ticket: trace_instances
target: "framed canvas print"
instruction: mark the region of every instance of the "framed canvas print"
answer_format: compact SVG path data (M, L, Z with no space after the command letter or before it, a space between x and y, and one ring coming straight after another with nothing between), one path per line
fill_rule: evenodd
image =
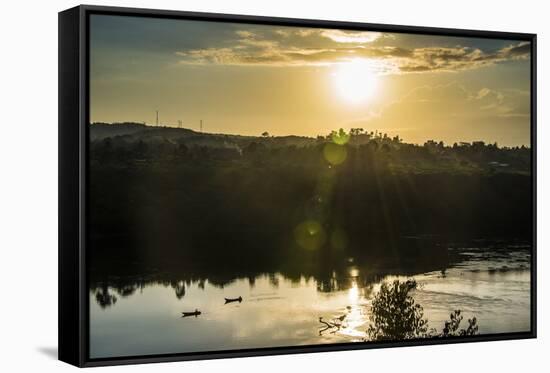
M536 337L535 157L536 153L536 37L532 34L479 31L88 6L81 6L59 13L59 358L76 366L88 366L356 349L527 338Z

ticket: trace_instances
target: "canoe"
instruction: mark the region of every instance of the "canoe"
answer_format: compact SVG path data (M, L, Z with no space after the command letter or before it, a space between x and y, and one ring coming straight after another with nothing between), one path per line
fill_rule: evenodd
M223 298L225 299L225 303L236 302L242 302L242 297L240 296L237 298Z
M201 315L201 312L197 310L196 310L192 312L182 312L182 317L196 316Z

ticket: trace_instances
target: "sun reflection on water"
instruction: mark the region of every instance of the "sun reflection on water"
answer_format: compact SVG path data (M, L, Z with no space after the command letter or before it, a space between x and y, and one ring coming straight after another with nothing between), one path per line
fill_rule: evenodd
M352 287L348 290L348 297L350 301L351 302L355 304L356 304L359 296L359 290L355 282Z
M356 268L352 268L349 272L351 279L351 285L348 291L348 299L350 304L346 308L347 313L344 326L339 332L339 334L354 338L351 340L358 341L364 338L366 326L366 315L364 311L365 305L365 301L363 292L358 285L357 280L360 271Z

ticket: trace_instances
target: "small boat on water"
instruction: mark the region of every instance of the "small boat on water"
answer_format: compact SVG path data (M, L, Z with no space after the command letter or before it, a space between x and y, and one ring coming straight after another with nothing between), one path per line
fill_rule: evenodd
M240 296L237 298L224 298L225 300L225 304L233 302L240 302L238 303L242 302L242 297Z
M195 311L189 312L182 312L182 317L188 317L193 316L198 317L196 316L201 315L201 310L200 312L197 308Z

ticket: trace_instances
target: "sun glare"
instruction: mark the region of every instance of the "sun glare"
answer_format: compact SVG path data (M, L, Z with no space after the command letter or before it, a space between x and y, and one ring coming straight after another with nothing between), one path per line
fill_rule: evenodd
M373 66L369 61L362 59L356 59L349 62L339 64L333 74L334 82L336 90L339 96L346 101L355 104L362 103L370 99L376 91L377 87L378 79L376 74L373 70Z

